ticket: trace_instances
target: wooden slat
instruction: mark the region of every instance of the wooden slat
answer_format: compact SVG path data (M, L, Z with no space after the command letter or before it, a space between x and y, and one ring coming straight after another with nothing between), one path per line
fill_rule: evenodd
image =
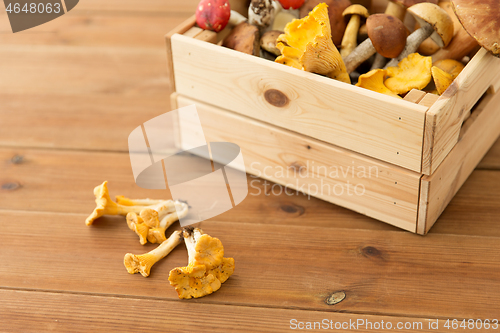
M182 34L188 31L193 28L196 22L196 18L194 14L190 18L184 21L166 34L165 36L166 48L166 52L169 80L170 86L172 91L176 91L175 83L175 79L173 65L173 59L171 39L174 34Z
M109 180L109 186L112 196L120 194L130 196L168 198L168 191L143 190L134 184L129 157L127 153L100 153L19 149L0 149L0 163L3 167L0 177L1 196L0 209L24 210L90 214L94 207L92 189L105 180ZM286 225L303 225L327 228L346 228L376 230L399 230L394 227L346 209L288 189L289 196L285 194L280 187L273 188L273 183L256 178L249 177L249 195L239 206L213 219L230 223L239 222ZM500 236L500 230L496 222L500 219L500 191L499 180L488 181L486 171L477 171L450 204L448 210L438 222L435 231L441 233Z
M433 174L458 141L461 128L463 122L468 116L470 110L492 84L497 82L500 71L500 60L489 53L482 48L470 62L449 88L433 106L427 113L426 118L423 156L422 173L428 175Z
M171 301L64 294L31 292L11 290L0 290L0 296L2 300L0 316L3 320L3 330L15 332L89 332L125 332L152 331L185 332L289 332L291 328L298 329L299 325L305 328L308 322L319 322L324 325L323 330L330 325L334 328L344 324L345 329L352 322L357 324L348 331L353 332L364 332L376 323L384 327L393 326L392 332L408 332L408 329L396 329L404 324L420 332L436 332L429 329L429 324L437 320L417 318L366 315L270 308L259 308L239 306L207 305L192 301ZM442 320L437 328L444 329L445 320ZM322 331L317 323L316 329L309 330L315 332ZM28 328L25 321L28 317L32 321Z
M477 168L481 169L485 169L500 170L500 140L497 140L497 141L483 159L480 163Z
M178 35L173 35L172 41L176 86L176 91L180 94L189 97L303 134L419 172L421 167L422 141L426 107L395 99L390 99L383 95L333 80L232 50ZM266 101L265 94L274 91L279 97L282 92L289 100L285 108L274 106Z
M267 225L256 222L247 224L210 221L199 224L204 231L217 237L223 242L226 256L235 257L236 271L217 293L198 300L199 303L256 306L401 316L436 317L492 318L498 315L500 304L496 301L500 295L500 244L495 237L470 237L446 235L430 235L423 237L400 231L396 232ZM101 219L89 228L84 223L85 215L71 214L0 212L0 252L5 259L0 267L0 286L11 288L23 288L98 294L149 297L176 300L177 295L174 289L165 283L170 269L187 264L187 252L183 246L177 247L166 259L154 266L150 278L128 274L123 266L124 253L143 253L152 249L155 245L141 246L136 235L128 229L123 217ZM334 306L326 305L325 299L339 289L348 295L345 300Z
M50 147L78 149L116 150L127 151L127 139L132 129L142 122L169 110L168 98L169 84L165 68L164 51L141 48L126 48L51 46L4 45L0 50L2 79L0 86L2 105L1 115L3 128L0 132L0 144L15 146Z
M177 103L179 108L195 104L202 124L206 140L210 142L232 142L238 144L241 148L247 172L298 190L302 190L324 200L338 204L409 231L415 232L420 181L421 175L320 142L295 133L242 116L187 98L179 96ZM188 133L194 130L188 126L191 122L187 119L183 119L181 131ZM186 142L186 148L191 144Z
M404 100L414 103L418 104L426 95L427 94L423 91L416 89L412 89L404 98Z
M112 196L121 194L132 197L147 197L168 198L168 191L142 189L135 185L128 155L107 152L97 153L19 149L0 149L0 159L4 166L0 180L0 186L7 188L1 191L0 209L5 209L90 214L94 207L92 189L103 181L109 179L109 186ZM291 190L286 191L292 195L286 195L273 188L273 184L260 179L249 177L249 194L245 200L234 209L216 217L217 220L251 222L256 221L267 224L302 225L307 221L307 225L330 228L354 228L380 230L396 230L395 228L380 222L345 209Z
M454 196L482 158L497 139L500 134L500 112L498 112L498 106L500 102L500 93L496 94L487 96L472 114L463 127L463 133L460 137L459 141L438 169L430 176L424 176L422 179L420 207L425 207L425 212L419 213L418 229L419 234L428 232L436 220Z

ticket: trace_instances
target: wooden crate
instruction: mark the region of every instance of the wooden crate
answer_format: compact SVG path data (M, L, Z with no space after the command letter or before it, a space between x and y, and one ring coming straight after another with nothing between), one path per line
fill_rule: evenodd
M447 205L500 133L500 60L482 49L473 58L452 85L441 97L416 91L401 100L235 51L216 45L226 32L217 34L196 28L194 16L166 36L171 78L176 91L172 97L174 108L196 103L204 128L207 141L231 141L242 147L248 172L289 187L311 193L315 196L412 232L426 234ZM357 184L365 190L362 196L333 192L334 187L354 190ZM281 176L262 174L268 169L299 171ZM354 173L364 169L377 171L377 176L371 174L365 179ZM327 171L333 167L343 171L332 176ZM314 192L316 186L331 190Z

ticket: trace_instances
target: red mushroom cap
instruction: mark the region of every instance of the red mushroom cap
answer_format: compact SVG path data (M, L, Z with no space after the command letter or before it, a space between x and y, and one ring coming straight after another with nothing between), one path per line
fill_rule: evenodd
M196 21L199 27L206 30L211 30L217 32L219 32L225 28L229 21L231 13L230 5L228 0L201 0L197 7L196 14Z
M304 4L305 0L279 0L279 1L281 5L284 9L291 9L289 8L295 9L299 9Z

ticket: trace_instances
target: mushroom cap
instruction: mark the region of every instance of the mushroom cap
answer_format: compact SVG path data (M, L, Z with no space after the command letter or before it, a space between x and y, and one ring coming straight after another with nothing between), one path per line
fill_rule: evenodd
M439 3L438 2L438 0L389 0L391 1L398 4L408 8L412 6L420 3L427 2L435 4Z
M407 11L412 14L421 26L431 25L435 31L430 37L439 47L444 48L449 44L454 35L454 28L453 21L446 11L437 5L432 3L423 2L412 6Z
M331 32L333 43L337 46L341 45L342 40L347 24L343 18L342 14L345 9L351 5L351 0L306 0L304 4L299 11L299 17L303 18L309 15L309 14L317 5L321 3L325 3L328 7L328 14L330 22L331 28Z
M393 92L385 86L384 81L386 74L386 70L382 69L374 69L369 72L364 74L359 77L358 82L356 86L364 88L370 90L398 98L402 98L400 96Z
M272 0L252 0L250 4L248 13L249 23L258 27L265 28L269 26L272 22L274 18L275 14L275 8Z
M475 38L480 45L493 54L500 58L500 2L497 0L453 0L452 3L456 14L460 22L464 28L471 36Z
M183 299L198 298L212 293L220 289L221 283L209 270L208 272L204 265L193 265L191 264L185 267L179 267L170 271L168 280L172 286L174 286L178 294L179 298Z
M309 15L304 18L295 20L289 23L285 28L285 34L280 35L277 41L277 47L281 52L282 55L277 58L276 62L307 71L328 76L343 82L350 83L350 79L341 56L332 41L331 36L328 11L326 3L319 3Z
M387 67L387 78L384 83L390 90L398 94L403 94L413 89L417 89L421 90L427 86L431 80L432 76L431 73L432 61L432 57L423 57L417 53L413 53L399 63L397 67Z
M431 69L432 76L436 87L436 89L439 95L443 94L453 81L460 73L464 69L464 65L462 63L452 59L444 59L435 62L433 67Z
M369 11L363 6L359 4L353 4L344 10L342 14L343 17L354 15L358 15L362 17L367 18L369 17Z
M406 28L401 20L393 16L385 14L375 14L368 17L366 25L367 25L368 35L374 47L378 53L387 58L395 58L404 50L406 43L407 33Z

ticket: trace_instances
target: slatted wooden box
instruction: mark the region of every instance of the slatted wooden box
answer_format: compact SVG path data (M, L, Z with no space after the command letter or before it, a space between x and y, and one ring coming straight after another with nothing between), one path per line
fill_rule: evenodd
M473 170L500 134L500 60L482 49L476 54L453 84L441 97L417 91L412 92L404 101L225 48L216 44L222 37L194 27L195 21L193 16L166 36L171 78L175 91L172 97L173 108L196 104L208 142L225 141L234 142L242 148L247 172L300 191L418 234L426 234Z

